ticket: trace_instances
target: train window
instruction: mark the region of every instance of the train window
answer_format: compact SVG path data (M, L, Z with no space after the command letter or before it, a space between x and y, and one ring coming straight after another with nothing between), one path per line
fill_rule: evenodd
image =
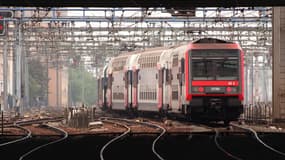
M169 69L166 69L165 71L166 79L166 83L169 83L170 79L170 75L169 77L170 74Z
M177 67L178 65L178 55L174 55L173 57L172 64L173 67Z
M183 57L181 60L181 73L184 73L184 61L185 61Z
M160 87L162 87L163 83L163 71L165 70L160 69L162 70L159 70L158 80L159 86Z
M238 54L238 50L192 50L191 53L192 60L191 67L193 80L237 80L238 78L239 64Z
M224 60L220 60L216 62L216 69L217 67L216 71L217 73L216 75L218 80L222 80L225 79L229 80L233 80L237 79L238 71L238 60L230 59L222 59Z
M140 99L143 99L143 96L141 91L140 94Z
M178 91L172 91L172 99L174 100L178 100Z

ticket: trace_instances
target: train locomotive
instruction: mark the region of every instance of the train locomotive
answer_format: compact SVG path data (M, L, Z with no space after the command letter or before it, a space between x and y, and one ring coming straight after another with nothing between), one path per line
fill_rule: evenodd
M164 114L171 113L177 113L196 120L224 121L226 123L238 119L243 110L244 89L243 68L243 57L244 53L239 44L232 42L211 38L203 38L184 45L154 48L145 50L125 53L113 58L108 65L104 67L103 71L98 81L98 104L102 109L113 110L124 110L132 112L146 111L157 112Z

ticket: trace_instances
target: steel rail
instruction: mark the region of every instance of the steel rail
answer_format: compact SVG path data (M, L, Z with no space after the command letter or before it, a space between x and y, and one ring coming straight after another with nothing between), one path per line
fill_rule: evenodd
M48 125L45 125L48 127L54 130L63 134L64 136L61 138L51 142L41 145L27 152L20 157L19 160L23 160L26 157L30 155L36 151L40 149L49 145L51 145L55 143L57 143L61 141L62 141L68 137L68 133L65 131L63 129Z
M263 145L263 146L276 153L280 155L285 156L285 153L278 150L270 146L261 140L258 135L256 131L251 128L244 127L234 124L231 123L231 126L245 130L249 131L249 132L253 133L257 141Z
M166 133L166 129L156 124L150 124L153 125L161 129L162 131L158 137L153 141L152 146L152 150L155 155L161 160L164 160L164 158L160 156L160 154L156 151L155 146L159 139Z
M229 157L231 157L233 159L238 160L242 160L242 158L235 156L227 151L219 144L218 139L219 135L219 131L216 129L214 129L215 133L215 135L214 140L217 147L217 148Z
M161 131L162 129L162 131L158 137L155 137L157 138L153 141L152 146L152 150L153 152L157 157L158 158L161 160L164 160L164 158L159 154L155 148L156 145L159 139L166 133L166 129L161 126L160 125L148 122L135 122L127 119L113 118L108 118L111 119L116 120L123 121L131 123L142 124L150 127L159 128Z
M109 141L101 148L100 153L100 159L103 160L104 160L104 152L109 145L110 145L119 139L130 133L131 130L130 127L127 126L127 125L120 123L107 120L104 120L100 118L100 120L104 122L104 121L107 122L111 123L116 124L123 127L127 129L127 130L118 136L114 138Z
M21 130L25 130L23 131L27 132L26 136L23 137L18 139L7 142L1 143L0 146L1 147L11 144L18 142L23 141L29 138L31 138L31 136L32 132L30 130L23 127L18 124L15 123L14 126L21 129Z

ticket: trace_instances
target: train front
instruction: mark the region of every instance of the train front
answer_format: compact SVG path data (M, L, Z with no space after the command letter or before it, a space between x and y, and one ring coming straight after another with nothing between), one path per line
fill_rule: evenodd
M196 118L206 120L222 120L226 123L233 120L237 120L243 110L242 102L244 97L243 96L243 51L237 43L228 42L216 39L202 39L189 44L189 49L185 55L186 61L185 65L186 73L185 77L186 83L186 98L189 102L188 111L192 118Z

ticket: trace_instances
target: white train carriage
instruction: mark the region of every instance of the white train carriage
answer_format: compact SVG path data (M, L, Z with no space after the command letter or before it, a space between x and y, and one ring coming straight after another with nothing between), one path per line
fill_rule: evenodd
M130 56L127 54L123 55L113 58L110 64L111 64L109 68L108 75L109 75L108 79L110 83L110 87L111 89L110 94L111 98L109 100L111 105L107 106L115 110L124 110L128 107L125 102L125 98L128 94L126 91L127 86L125 82L129 80L125 77L125 74L129 71L127 71L125 66L127 65L128 59Z
M211 120L223 120L226 122L237 119L242 112L243 90L243 52L238 44L221 40L206 38L183 45L170 47L163 47L127 53L114 58L110 64L104 72L103 79L108 83L101 88L103 95L103 107L112 109L121 110L164 112L172 112L185 114L189 117L191 113L191 118L199 117L207 118ZM102 94L99 94L99 99L102 99Z
M106 108L104 107L107 106L107 101L106 97L107 89L107 71L108 65L106 65L103 69L101 73L98 78L97 82L98 86L98 93L97 91L98 97L98 106L102 108Z
M160 90L161 86L159 86L159 80L161 79L157 65L159 63L161 55L162 55L164 50L161 48L155 48L157 49L148 50L144 52L140 53L137 64L138 64L138 85L137 83L138 91L138 98L136 104L135 109L140 111L158 111L162 106L162 104L158 103L162 98L162 90Z
M182 106L186 103L183 99L185 96L182 90L185 89L184 84L180 77L183 76L182 70L183 72L184 60L183 55L188 45L182 45L182 46L166 48L157 48L151 49L141 52L133 52L121 55L112 59L108 67L106 76L104 75L107 82L107 88L105 108L110 108L114 110L150 111L171 112L183 112Z
M183 112L182 106L183 106L187 103L184 99L185 95L184 91L185 87L185 82L183 81L184 73L184 56L187 45L182 45L180 46L173 47L163 53L165 53L162 57L160 63L164 64L165 67L161 68L164 70L163 73L164 77L163 90L163 99L162 103L164 104L164 111L171 112Z

